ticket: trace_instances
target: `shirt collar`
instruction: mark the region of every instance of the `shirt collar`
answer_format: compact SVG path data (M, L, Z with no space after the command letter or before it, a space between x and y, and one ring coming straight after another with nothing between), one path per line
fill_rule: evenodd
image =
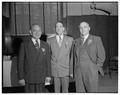
M88 37L89 35L89 34L88 34L84 36L85 41Z
M85 41L88 37L90 35L88 34L82 37L81 35L81 40L83 37Z
M64 34L60 35L60 38L63 39L64 35L62 35ZM59 35L56 35L56 37L59 37Z
M36 41L37 40L38 42L40 46L40 40L41 39L36 39L32 37L32 40L35 45Z

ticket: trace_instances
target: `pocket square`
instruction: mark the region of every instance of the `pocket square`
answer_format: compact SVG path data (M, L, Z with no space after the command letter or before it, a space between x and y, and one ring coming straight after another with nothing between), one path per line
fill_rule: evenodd
M44 51L45 53L45 48L41 48L43 53Z
M50 85L51 84L50 81L51 83L51 78L49 77L48 76L45 80L45 85Z
M90 38L88 41L88 45L92 43L92 40Z
M65 42L65 46L67 49L68 43L68 42Z

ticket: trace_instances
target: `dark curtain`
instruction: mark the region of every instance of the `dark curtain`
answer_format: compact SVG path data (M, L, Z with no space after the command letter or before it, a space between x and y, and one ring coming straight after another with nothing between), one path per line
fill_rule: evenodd
M66 26L68 34L68 35L72 36L74 39L78 38L80 34L78 26L79 26L80 22L85 21L89 23L91 28L91 29L90 33L101 37L103 42L104 47L106 52L106 60L103 67L104 67L104 68L106 71L109 64L109 59L114 56L118 56L118 16L113 16L97 15L86 15L84 16L70 16L66 18L66 20L64 19L65 24L66 22Z

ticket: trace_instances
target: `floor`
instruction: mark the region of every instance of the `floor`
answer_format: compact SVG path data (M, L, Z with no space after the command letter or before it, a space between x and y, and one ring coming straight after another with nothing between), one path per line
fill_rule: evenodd
M98 77L100 78L99 85L99 90L97 91L102 92L116 92L117 94L118 90L118 74L116 73L112 73L111 79L110 76L108 74L103 77Z
M98 93L117 93L118 91L118 73L112 73L111 79L110 76L107 74L106 73L104 77L99 76L99 80L100 78L99 83L99 88ZM4 87L3 89L2 87L2 92L5 93L24 93L24 87ZM73 82L70 83L69 92L75 93L75 83ZM53 91L54 88L53 85L45 87L48 89L50 93L54 93L54 89Z

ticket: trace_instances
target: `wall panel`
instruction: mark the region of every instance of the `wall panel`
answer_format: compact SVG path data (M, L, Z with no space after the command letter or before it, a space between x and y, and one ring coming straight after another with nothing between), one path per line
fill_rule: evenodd
M55 29L54 31L56 20L57 22L57 3L44 3L44 7L45 19L45 32L46 34L50 34L55 33Z
M20 2L16 3L15 7L16 9L15 14L16 12L16 19L15 17L16 21L16 27L17 35L25 35L29 33L29 3L18 3Z
M31 25L35 23L40 25L43 32L44 32L44 23L43 19L44 21L43 12L43 3L41 2L37 3L33 2L34 3L30 3L30 23Z
M13 3L11 3L11 7L10 11L11 11L10 24L11 29L10 30L11 35L16 35L16 30L15 32L16 27L15 16L15 4Z

